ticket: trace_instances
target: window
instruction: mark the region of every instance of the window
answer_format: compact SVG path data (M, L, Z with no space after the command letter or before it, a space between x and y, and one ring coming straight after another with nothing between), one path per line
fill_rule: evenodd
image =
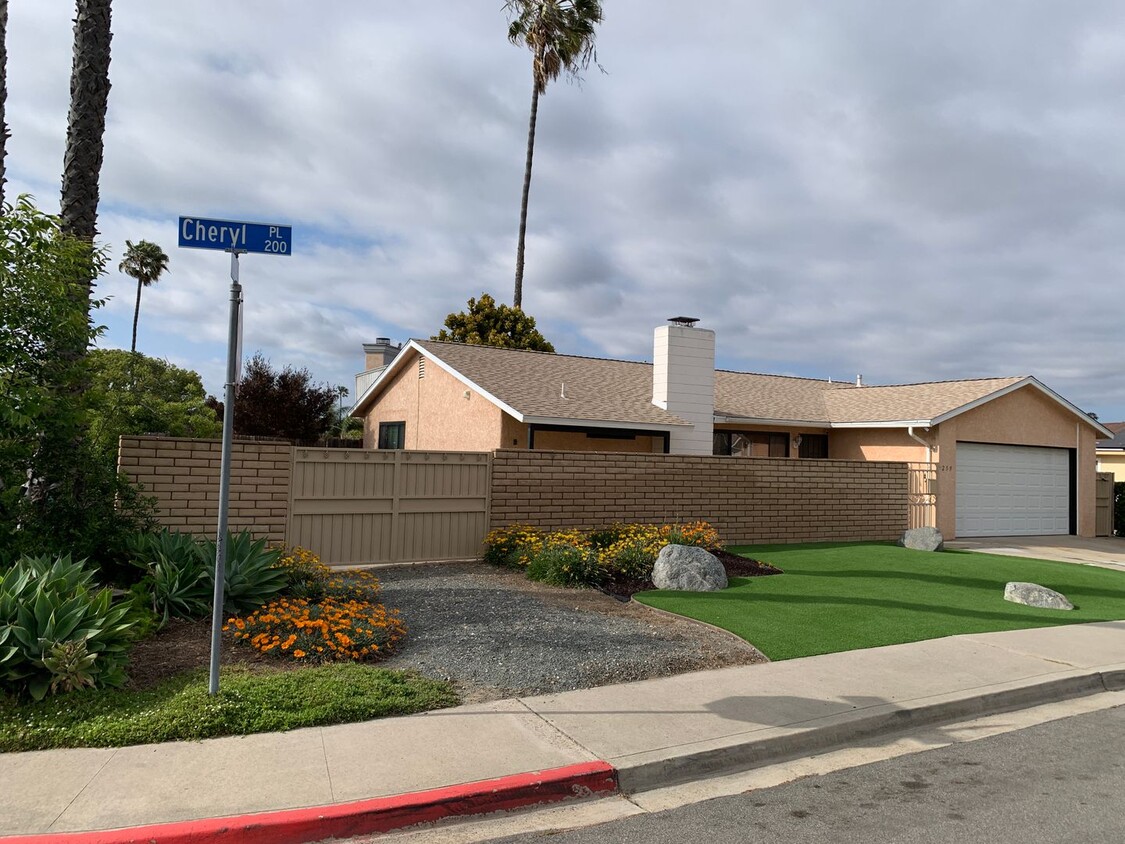
M713 431L713 454L718 455L725 455L745 457L789 457L789 437L788 433L772 432Z
M383 422L379 424L378 449L403 449L405 436L405 422Z
M803 458L824 459L828 459L828 436L820 434L806 434L801 437L798 457Z

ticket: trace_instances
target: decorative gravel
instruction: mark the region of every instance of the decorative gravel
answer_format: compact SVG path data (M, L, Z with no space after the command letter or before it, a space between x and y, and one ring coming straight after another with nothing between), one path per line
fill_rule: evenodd
M529 581L523 573L479 563L459 563L388 567L374 570L382 585L381 598L388 607L400 609L409 633L398 654L381 663L384 667L414 669L427 676L453 681L467 702L558 692L712 668L768 661L760 652L731 634L685 619L664 615L634 602L624 603L592 589L561 589Z

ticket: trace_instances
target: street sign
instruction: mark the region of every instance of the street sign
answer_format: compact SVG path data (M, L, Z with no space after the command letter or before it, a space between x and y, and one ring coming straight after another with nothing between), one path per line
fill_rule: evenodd
M194 248L247 253L257 253L279 255L292 255L292 226L235 221L215 220L181 216L179 220L179 247Z

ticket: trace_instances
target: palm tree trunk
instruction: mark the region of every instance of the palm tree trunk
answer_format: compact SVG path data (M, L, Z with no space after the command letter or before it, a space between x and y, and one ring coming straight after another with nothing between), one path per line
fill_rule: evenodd
M142 282L139 278L137 281L137 291L134 318L133 322L132 337L131 352L136 352L136 347L137 332L139 317L139 313L142 291Z
M513 302L514 308L522 308L525 243L528 203L531 179L539 93L538 81L533 78L533 93L529 124L525 170L523 185L517 252L515 283Z
M4 186L6 182L5 162L6 158L6 141L10 136L6 120L6 68L7 60L6 33L8 18L8 0L0 0L0 206L4 199Z
M109 76L111 29L111 0L76 0L71 94L60 209L64 232L91 243L96 235L97 210L99 197L99 179L103 158L103 144L110 83ZM87 282L87 293L94 280L90 278Z

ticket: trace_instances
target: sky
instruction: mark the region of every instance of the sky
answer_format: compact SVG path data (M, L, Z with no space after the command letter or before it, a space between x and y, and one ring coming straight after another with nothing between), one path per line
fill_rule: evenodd
M605 0L594 66L578 82L556 81L540 101L528 227L524 308L561 353L651 361L653 329L670 316L689 315L715 332L719 368L883 384L1029 374L1103 421L1125 419L1125 378L1120 363L1125 322L1118 304L1125 243L1125 3L1036 0L701 0L693 5L647 0ZM289 224L294 255L242 257L245 356L260 350L276 366L307 367L316 381L350 386L363 365L363 342L430 337L450 313L485 292L511 303L531 87L529 50L509 44L502 0L429 0L423 3L284 0L119 0L114 4L111 81L98 226L111 266L98 285L105 348L129 348L136 283L117 271L126 240L155 240L170 255L170 271L142 295L138 350L200 372L210 393L220 393L225 370L230 260L225 253L177 248L178 216ZM65 141L74 7L65 0L12 0L8 30L8 197L31 192L42 209L56 214Z

